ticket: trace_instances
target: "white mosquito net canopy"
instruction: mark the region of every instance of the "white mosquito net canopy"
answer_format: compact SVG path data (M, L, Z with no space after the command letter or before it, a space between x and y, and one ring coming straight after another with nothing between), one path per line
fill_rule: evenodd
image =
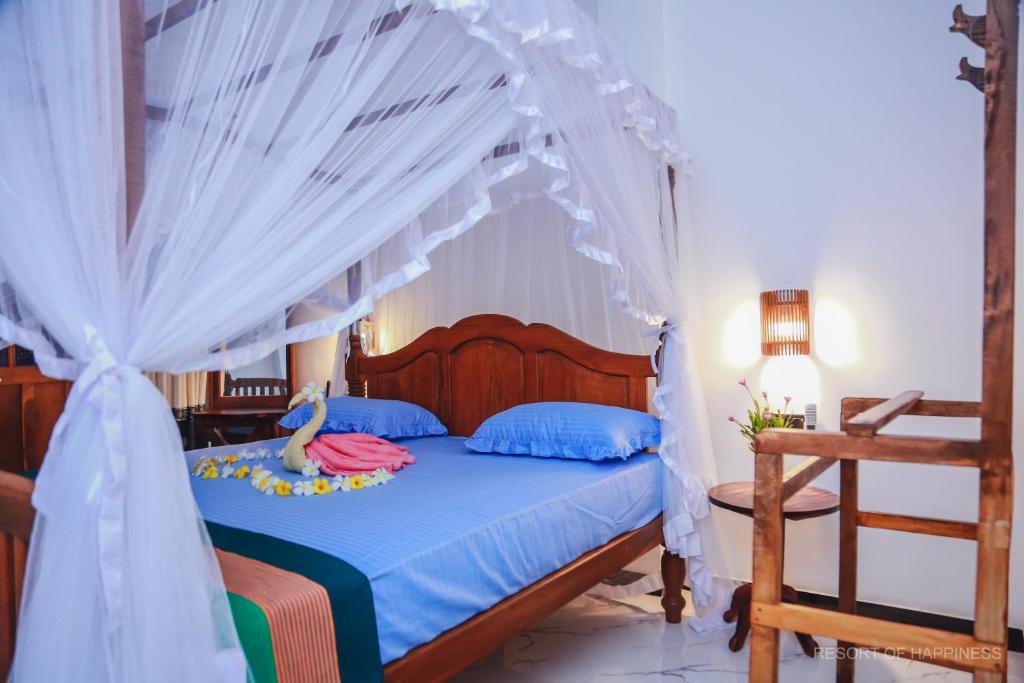
M13 673L16 680L194 681L244 678L245 670L218 566L193 499L171 410L142 371L179 372L236 368L263 358L284 344L335 334L373 310L374 302L389 293L378 316L411 320L399 335L453 316L501 307L524 318L545 319L595 342L650 350L659 332L665 336L654 403L663 420L666 545L687 558L696 599L706 600L711 584L699 541L711 462L700 388L687 341L689 296L667 168L681 163L674 113L632 77L591 22L568 0L293 0L145 1L145 186L135 211L126 171L126 106L134 95L122 63L121 3L104 0L8 0L0 4L0 338L32 349L44 373L75 381L34 490L36 511ZM445 301L418 318L399 314L422 301ZM475 257L491 250L500 268Z

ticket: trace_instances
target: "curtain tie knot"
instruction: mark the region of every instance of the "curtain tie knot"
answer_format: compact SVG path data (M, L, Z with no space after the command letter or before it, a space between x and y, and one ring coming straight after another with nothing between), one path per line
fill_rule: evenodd
M652 350L650 354L651 364L652 369L656 375L660 374L658 360L658 355L659 351L663 346L662 338L671 338L677 341L682 341L678 327L676 324L666 320L660 327L642 332L642 336L655 338Z
M91 355L74 382L64 410L53 429L48 452L56 452L70 421L80 414L85 402L93 404L99 412L106 451L100 486L97 491L99 497L98 532L101 583L107 614L106 624L111 631L120 626L123 598L125 507L126 443L124 431L124 392L121 381L143 376L139 367L121 362L112 354L96 328L87 324L84 328L85 340ZM46 475L45 460L33 496L33 504L43 515L54 508L50 503L62 492L53 490L54 486Z

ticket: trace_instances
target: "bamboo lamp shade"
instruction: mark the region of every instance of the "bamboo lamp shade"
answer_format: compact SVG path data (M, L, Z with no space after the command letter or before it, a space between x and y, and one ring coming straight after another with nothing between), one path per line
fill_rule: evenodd
M760 293L761 344L762 354L766 356L803 355L810 355L810 337L809 294L808 290L784 289L764 292Z

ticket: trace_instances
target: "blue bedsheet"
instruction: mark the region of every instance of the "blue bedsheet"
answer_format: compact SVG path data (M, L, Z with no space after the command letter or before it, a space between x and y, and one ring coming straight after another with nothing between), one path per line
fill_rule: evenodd
M378 625L382 663L390 662L620 534L639 527L654 518L662 509L661 465L656 454L638 454L625 461L589 462L519 456L482 455L468 450L460 437L427 437L400 441L417 457L417 463L399 472L389 484L359 491L306 498L263 496L245 480L191 480L197 502L207 520L301 543L343 559L362 571L371 581ZM203 449L186 453L190 466L200 455L239 451L239 447ZM284 446L285 439L260 442L275 450ZM279 459L261 461L284 475Z

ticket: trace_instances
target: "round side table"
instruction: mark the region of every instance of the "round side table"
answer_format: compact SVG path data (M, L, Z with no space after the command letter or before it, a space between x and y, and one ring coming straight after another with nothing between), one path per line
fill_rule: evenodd
M838 494L816 487L806 486L784 502L784 519L796 521L825 516L838 511L841 502ZM753 518L754 481L743 481L717 485L708 491L709 500L715 506ZM735 652L742 649L750 629L751 585L745 582L734 591L730 607L723 615L724 620L729 623L736 621L736 629L729 642L729 649ZM818 646L809 634L795 633L806 656L813 657ZM789 603L798 603L798 594L791 586L782 585L782 601Z

